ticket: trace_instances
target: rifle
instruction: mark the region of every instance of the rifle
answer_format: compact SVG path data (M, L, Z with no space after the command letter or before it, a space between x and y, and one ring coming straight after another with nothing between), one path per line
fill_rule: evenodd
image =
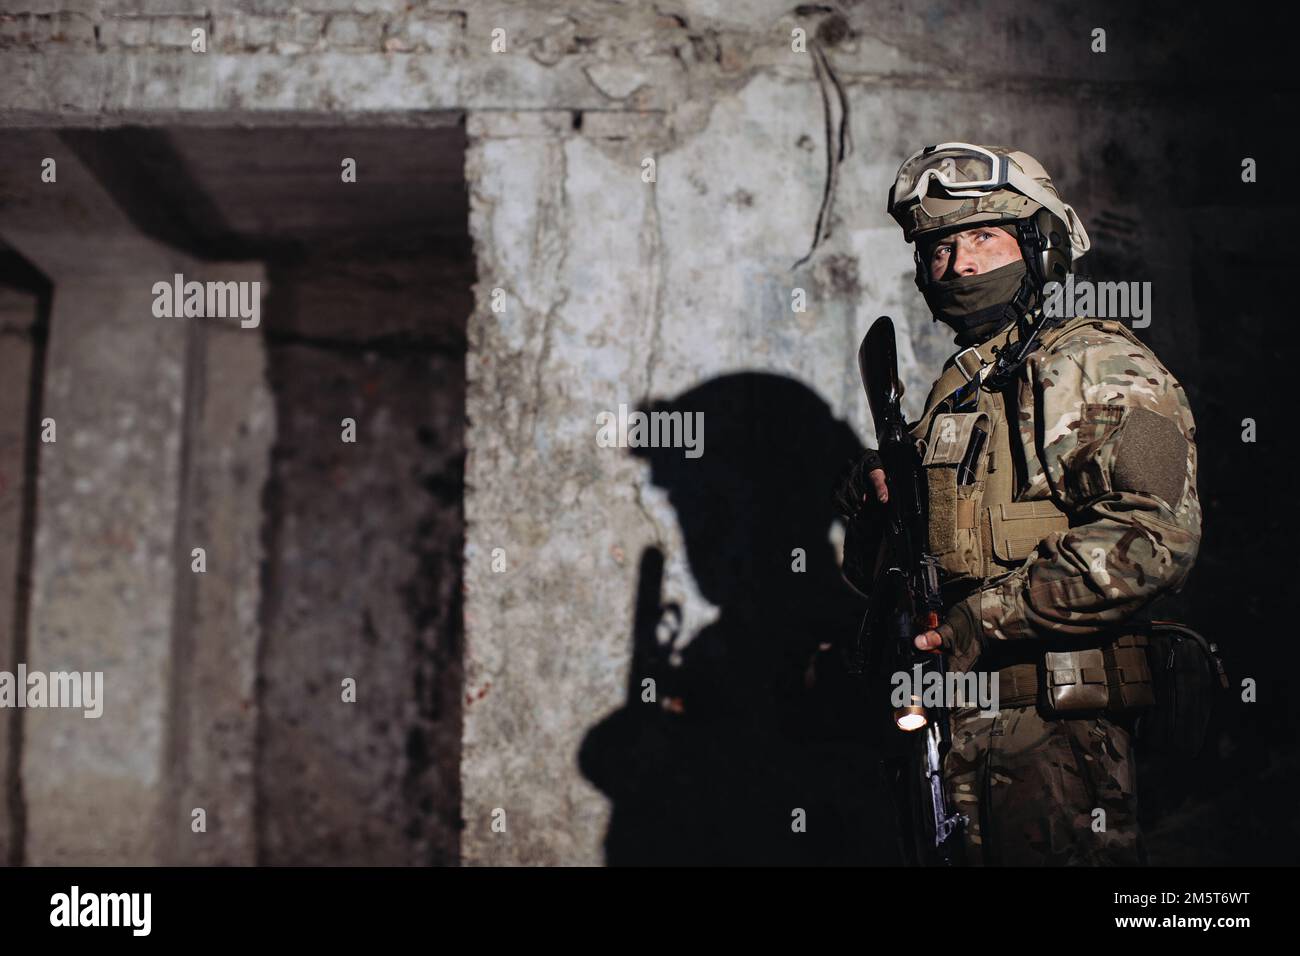
M912 833L910 847L904 836L903 858L914 865L951 863L956 834L966 819L950 808L941 779L942 759L952 745L947 708L923 706L922 688L934 682L925 675L937 674L940 687L944 686L943 655L920 651L913 644L915 635L938 626L942 607L937 558L927 553L928 495L920 457L901 410L902 385L898 377L895 335L891 318L882 315L863 339L858 355L859 369L876 429L878 449L889 490L886 531L887 556L877 572L858 644L866 649L872 679L904 671L913 681L911 698L893 712L895 724L906 736L902 757L894 771L905 797L898 806L901 828Z

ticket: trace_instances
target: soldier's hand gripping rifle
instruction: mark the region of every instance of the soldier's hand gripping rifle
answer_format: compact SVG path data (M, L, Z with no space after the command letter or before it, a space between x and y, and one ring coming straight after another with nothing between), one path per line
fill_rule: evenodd
M944 662L942 655L917 650L914 636L939 625L942 606L936 557L927 553L928 496L920 456L900 407L903 388L898 377L895 336L892 320L882 316L871 326L859 349L859 367L877 434L878 449L888 485L886 554L875 579L863 635L874 678L899 673L907 674L912 692L894 712L895 725L910 737L903 782L907 798L900 822L913 832L908 861L918 864L951 862L951 849L964 818L950 809L940 775L943 757L950 745L947 709L923 706L923 686L943 686Z

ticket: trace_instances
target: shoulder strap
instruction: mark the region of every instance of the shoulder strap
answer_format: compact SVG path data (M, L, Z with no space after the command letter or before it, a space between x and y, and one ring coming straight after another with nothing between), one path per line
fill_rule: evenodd
M968 376L979 370L980 366L990 363L994 357L994 350L1005 344L1013 327L997 335L975 348L963 349L950 358L936 383L932 387L927 400L925 410L912 427L914 435L924 430L919 427L926 423L938 407L968 382ZM963 356L979 358L974 364L962 361Z

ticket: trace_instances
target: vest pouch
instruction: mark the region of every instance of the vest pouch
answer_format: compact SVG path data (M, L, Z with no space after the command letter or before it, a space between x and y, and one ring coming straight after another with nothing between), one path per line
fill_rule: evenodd
M1148 660L1148 635L1144 633L1121 633L1097 647L1060 651L1047 651L1042 655L1039 673L1040 707L1048 717L1075 717L1087 714L1120 717L1139 714L1152 706L1155 700L1154 684Z
M1146 752L1183 757L1196 757L1203 748L1216 702L1229 688L1229 681L1216 647L1190 628L1171 622L1150 622L1147 652L1154 681L1155 706L1141 716L1135 729L1140 744Z
M982 499L987 459L987 442L991 428L989 416L984 412L936 414L931 420L922 461L925 470L928 498L928 551L935 556L943 570L954 577L983 577L981 534L977 519Z
M1110 701L1108 712L1113 716L1127 715L1142 711L1152 706L1155 701L1154 682L1148 659L1148 636L1145 632L1121 635L1113 644L1102 650L1107 662L1108 678L1110 686Z
M989 508L991 543L992 553L1001 564L1017 565L1034 552L1039 542L1054 532L1063 533L1069 529L1068 517L1050 500L1031 501L997 504Z
M1106 710L1110 697L1104 656L1100 647L1076 650L1044 652L1040 660L1039 675L1040 707L1048 717L1075 716L1086 713L1099 713Z

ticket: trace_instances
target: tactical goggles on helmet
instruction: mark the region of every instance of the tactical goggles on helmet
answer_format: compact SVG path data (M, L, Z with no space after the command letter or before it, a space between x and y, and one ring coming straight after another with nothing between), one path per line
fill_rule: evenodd
M1009 188L1046 208L1061 220L1070 234L1073 258L1078 258L1089 250L1090 242L1075 211L1023 172L1009 158L977 145L964 143L943 143L918 150L902 164L890 193L888 209L893 215L899 207L923 200L934 181L938 183L945 197L956 198L978 197Z
M890 197L890 207L907 202L924 194L931 179L940 180L949 195L958 195L959 190L970 191L969 196L1006 185L1010 161L1006 156L1000 156L980 146L956 143L945 143L925 147L912 155L901 166Z

